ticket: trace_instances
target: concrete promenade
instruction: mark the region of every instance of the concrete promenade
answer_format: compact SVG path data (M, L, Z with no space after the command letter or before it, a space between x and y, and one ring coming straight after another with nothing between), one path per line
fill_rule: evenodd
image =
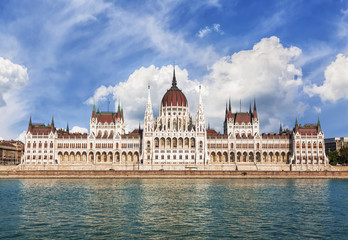
M109 171L69 170L61 170L57 171L53 170L36 170L2 171L0 169L0 179L127 179L125 178L134 179L167 179L174 178L181 179L185 178L190 179L237 179L235 178L243 179L247 178L280 179L287 179L291 178L298 179L348 179L348 171L199 171L195 170L179 171Z

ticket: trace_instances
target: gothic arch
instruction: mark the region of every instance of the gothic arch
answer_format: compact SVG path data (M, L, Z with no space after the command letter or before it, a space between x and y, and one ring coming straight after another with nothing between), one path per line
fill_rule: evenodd
M96 158L96 162L101 162L101 156L100 152L97 152L95 158Z
M117 152L115 154L115 162L120 162L120 154L121 153Z
M230 160L231 162L235 162L235 156L234 152L230 152Z
M113 162L113 156L112 152L108 152L107 158L107 162Z
M88 155L88 161L92 163L94 162L94 156L92 152L91 151Z
M210 156L210 160L213 164L214 163L216 162L216 157L215 152L211 152Z
M191 148L195 148L195 138L191 137L190 142L190 146Z

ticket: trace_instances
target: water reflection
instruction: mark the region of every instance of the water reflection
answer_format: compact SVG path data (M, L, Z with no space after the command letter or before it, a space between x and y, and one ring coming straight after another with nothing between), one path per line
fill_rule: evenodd
M169 238L220 238L224 237L251 238L281 238L294 239L306 237L311 238L344 237L347 225L348 189L348 181L340 180L312 180L294 179L284 180L266 179L262 180L256 179L205 180L201 179L131 180L102 179L78 180L38 180L0 180L0 222L5 223L0 226L0 238L19 238L23 239L52 238L72 238L76 239L97 238L152 238L156 239Z

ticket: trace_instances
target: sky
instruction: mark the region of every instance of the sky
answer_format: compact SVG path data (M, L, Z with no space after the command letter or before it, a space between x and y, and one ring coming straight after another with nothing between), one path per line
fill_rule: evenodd
M319 117L326 138L348 136L348 1L332 0L271 0L265 1L253 0L211 0L189 1L180 0L148 1L74 0L40 1L13 0L0 2L0 139L23 139L31 116L33 123L50 123L53 115L56 128L66 128L68 123L73 132L88 132L93 102L103 111L115 111L115 103L123 106L127 132L143 124L147 95L147 86L150 85L154 116L158 116L160 102L166 90L170 88L174 62L179 87L188 99L191 116L195 118L198 100L198 89L201 84L206 123L218 131L222 131L226 102L230 100L235 111L248 111L251 102L256 100L261 132L278 132L280 124L285 128L293 129L297 117L300 124L317 123Z

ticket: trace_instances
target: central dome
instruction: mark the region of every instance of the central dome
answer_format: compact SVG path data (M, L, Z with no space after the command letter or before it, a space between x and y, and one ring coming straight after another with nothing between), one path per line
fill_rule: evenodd
M180 106L187 107L188 105L187 100L185 96L182 92L177 86L177 84L175 74L175 69L174 67L173 75L172 86L165 94L162 99L162 106Z

